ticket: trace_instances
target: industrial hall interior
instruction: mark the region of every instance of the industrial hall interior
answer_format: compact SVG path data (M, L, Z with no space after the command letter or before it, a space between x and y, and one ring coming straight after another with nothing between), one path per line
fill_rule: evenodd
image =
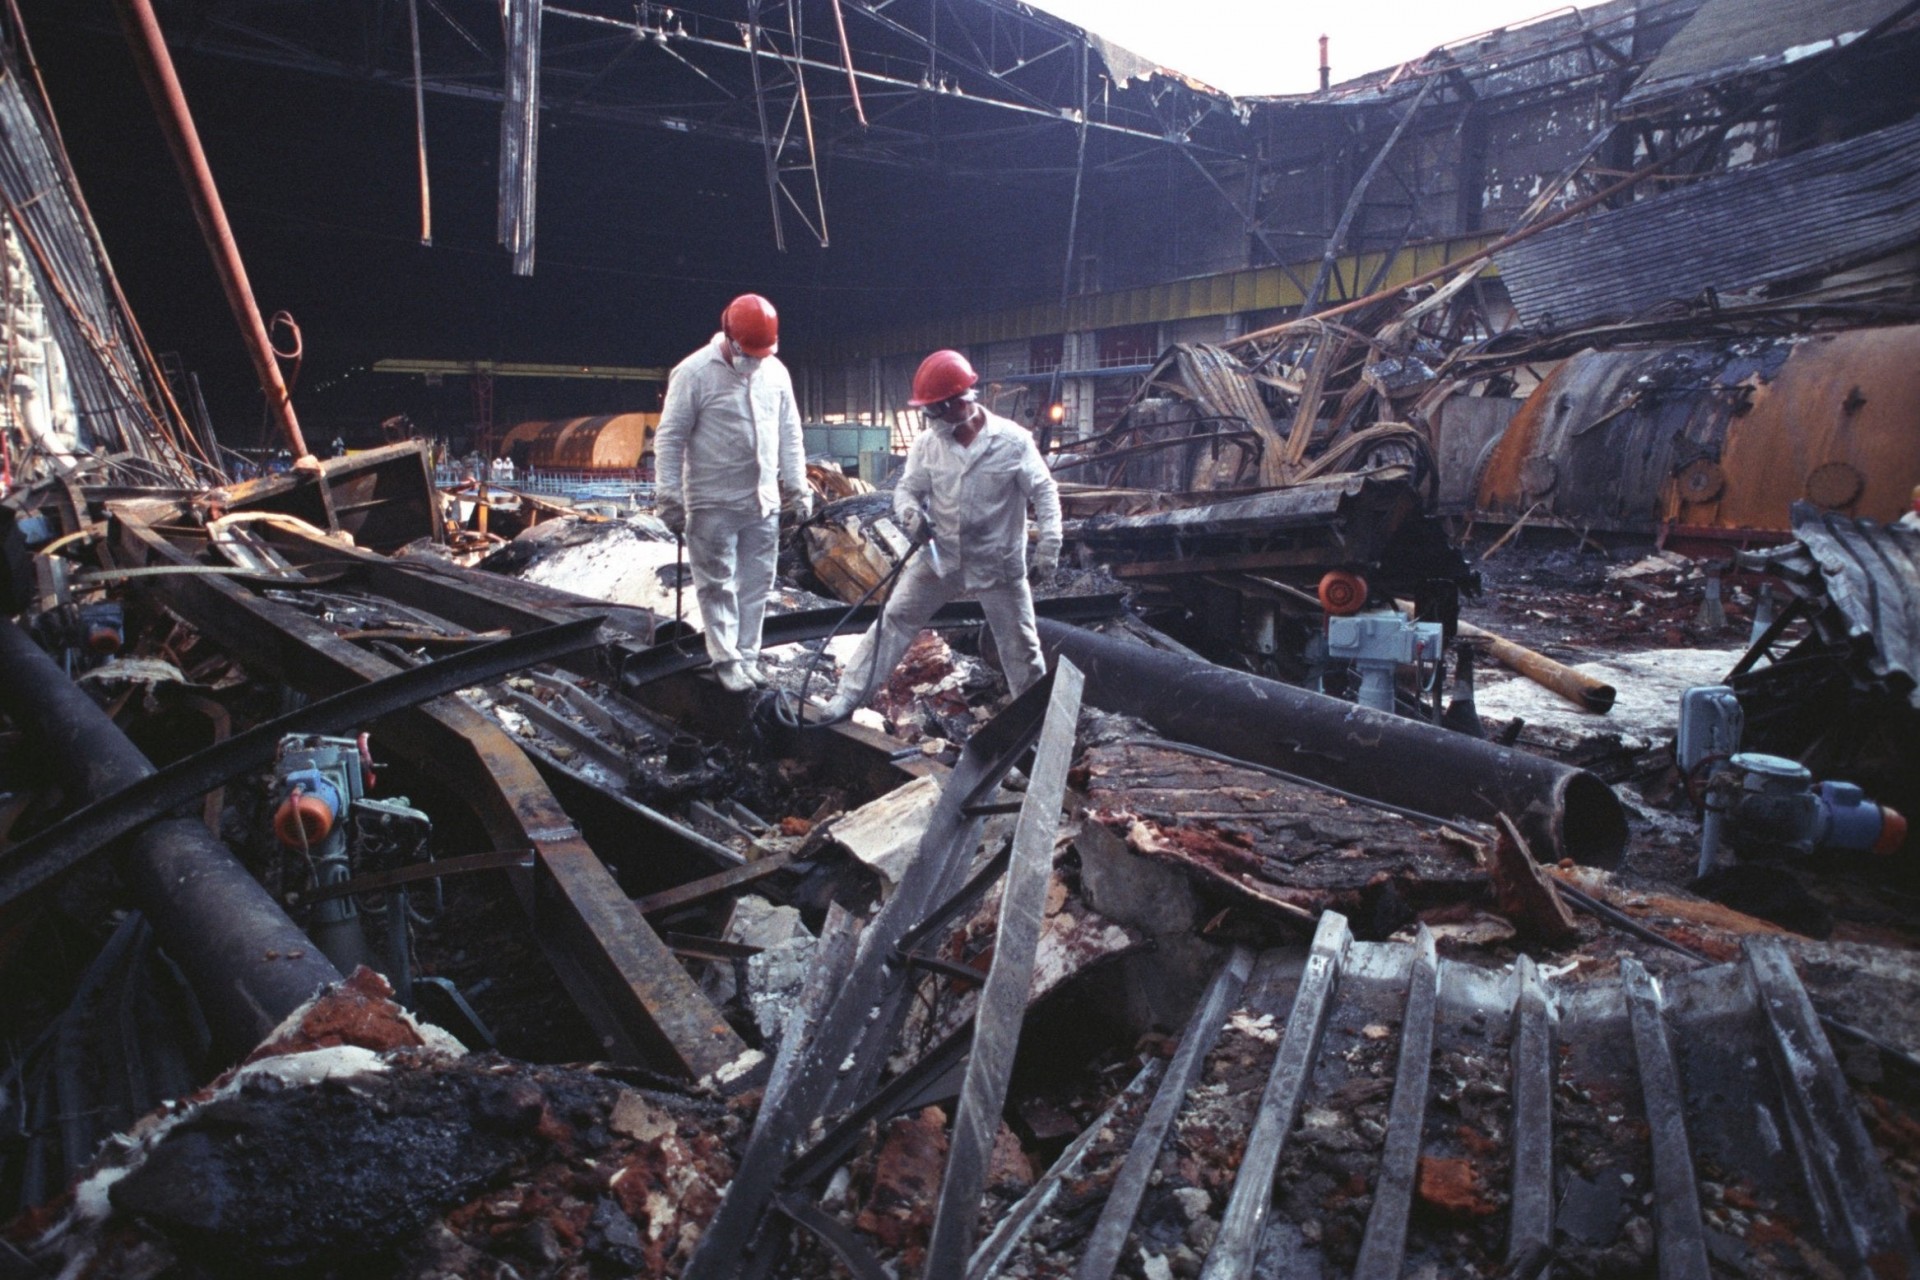
M1920 496L1920 0L1361 0L1329 7L1243 0L0 0L0 1226L0 1280L1741 1280L1920 1280Z

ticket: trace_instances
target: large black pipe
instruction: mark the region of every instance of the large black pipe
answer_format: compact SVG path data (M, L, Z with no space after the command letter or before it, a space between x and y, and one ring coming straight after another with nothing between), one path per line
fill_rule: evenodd
M129 839L119 865L124 879L163 947L180 967L197 995L219 1048L232 1055L243 1054L325 984L340 981L340 974L229 850L198 821L166 817L144 826ZM0 706L47 750L50 765L85 801L108 795L155 771L153 765L104 713L17 625L0 624Z
M1086 674L1086 703L1144 720L1170 738L1436 816L1489 820L1502 811L1512 817L1543 861L1563 857L1606 868L1619 864L1628 835L1624 809L1612 789L1588 771L1246 673L1163 652L1044 618L1037 625L1049 658L1064 654Z

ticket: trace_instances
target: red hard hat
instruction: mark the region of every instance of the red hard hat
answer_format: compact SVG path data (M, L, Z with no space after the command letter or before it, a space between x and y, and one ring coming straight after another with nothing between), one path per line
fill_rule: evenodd
M764 357L775 353L778 343L778 316L772 304L765 297L755 294L743 294L731 301L723 312L721 320L722 332L739 346L747 356Z
M922 407L939 403L964 393L977 383L978 377L970 363L962 353L948 348L932 352L922 361L913 379L910 407Z

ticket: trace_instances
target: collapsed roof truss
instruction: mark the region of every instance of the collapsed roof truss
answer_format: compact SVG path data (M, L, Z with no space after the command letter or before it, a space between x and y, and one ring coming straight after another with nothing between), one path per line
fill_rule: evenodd
M1078 63L1089 37L1078 28L1005 0L697 0L693 6L573 0L544 6L547 29L542 56L546 108L615 123L630 123L760 146L776 140L785 154L805 147L801 138L758 126L755 70L774 109L783 78L789 91L804 82L820 153L897 166L952 165L945 147L1069 132L1079 124ZM169 34L185 50L316 73L404 84L412 74L407 0L362 0L357 23L342 23L337 12L264 0L179 0L165 8ZM1095 135L1239 154L1237 138L1195 136L1210 118L1237 120L1230 101L1165 74L1128 89L1101 65L1095 70L1086 126ZM475 0L419 0L424 86L428 92L498 102L505 49L497 24Z
M1179 149L1195 160L1242 161L1247 151L1245 118L1228 98L1132 59L1121 73L1107 66L1108 46L1081 29L1011 0L699 0L692 6L591 0L536 4L537 20L501 22L476 0L360 0L345 23L337 12L272 0L174 0L166 26L175 43L190 52L502 105L505 113L501 175L502 240L514 249L516 273L532 271L531 224L538 111L754 147L762 156L774 245L784 251L792 229L824 247L830 242L826 168L834 160L955 176L1083 173L1086 167ZM515 89L531 75L538 88L533 101Z

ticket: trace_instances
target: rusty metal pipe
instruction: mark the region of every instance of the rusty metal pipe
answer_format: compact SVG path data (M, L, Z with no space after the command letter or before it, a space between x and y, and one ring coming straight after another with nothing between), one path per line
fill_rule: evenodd
M1105 710L1137 716L1171 738L1435 816L1493 820L1500 812L1511 816L1534 848L1600 867L1618 865L1628 834L1624 810L1613 790L1589 771L1238 671L1147 648L1044 618L1037 623L1043 647L1051 659L1065 655L1086 674L1086 702Z
M341 976L224 844L196 820L168 817L135 832L118 864L134 900L150 921L162 946L181 968L199 999L220 1050L235 1057L247 1051L325 984L339 981ZM46 749L55 770L82 801L112 794L155 768L107 716L16 624L0 624L0 706Z
M1609 712L1617 697L1615 687L1515 642L1463 621L1456 624L1459 636L1478 642L1497 662L1596 715Z
M869 126L862 102L843 15L839 0L830 0L843 60L847 72L851 102L855 112L857 121L863 129Z
M189 199L270 408L296 458L310 457L243 263L161 29L149 0L115 0L136 64L155 107L157 118L187 189Z

